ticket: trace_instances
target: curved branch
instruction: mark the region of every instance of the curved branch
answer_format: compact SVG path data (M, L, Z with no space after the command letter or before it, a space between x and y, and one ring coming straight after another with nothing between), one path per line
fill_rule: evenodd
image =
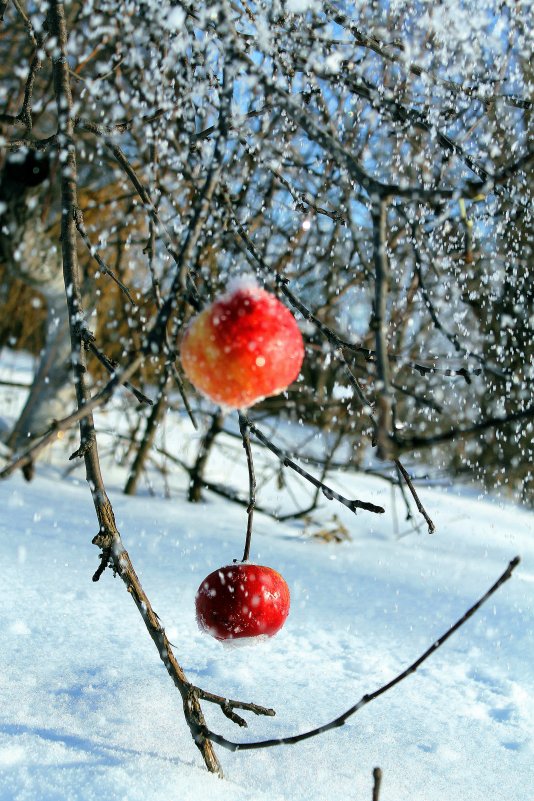
M467 610L463 616L442 635L417 659L407 668L390 681L373 692L365 695L354 705L330 722L300 734L287 737L247 743L236 743L207 729L203 731L204 735L223 747L231 751L246 750L252 750L286 744L294 744L313 737L335 728L343 726L350 717L377 698L391 689L412 674L464 624L511 576L514 570L520 562L520 557L516 556L509 564L501 576L480 599Z

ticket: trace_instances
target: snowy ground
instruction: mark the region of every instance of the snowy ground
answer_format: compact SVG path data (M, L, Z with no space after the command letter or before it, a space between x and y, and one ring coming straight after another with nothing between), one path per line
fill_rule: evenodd
M330 480L342 493L384 504L388 510L381 518L364 512L357 516L326 501L317 519L327 521L336 511L353 538L342 544L322 544L302 535L302 522L280 524L258 513L252 557L281 571L291 587L292 609L284 630L269 642L249 648L226 648L197 630L194 614L194 593L206 573L242 554L245 510L209 495L207 503L194 507L186 504L178 479L171 481L171 498L150 497L145 490L133 500L120 493L123 473L108 470L109 490L123 537L138 573L190 679L211 692L275 707L276 718L249 718L249 730L238 729L215 708L205 707L210 727L234 740L253 740L293 734L328 721L400 672L454 622L497 578L516 553L523 559L511 580L414 675L358 713L344 727L303 743L249 753L217 750L227 777L223 782L207 773L185 725L178 696L123 584L107 572L98 584L90 582L99 556L90 539L96 532L94 512L81 469L65 477L59 449L29 485L18 476L0 484L0 558L2 566L0 677L0 801L119 801L195 801L208 797L217 801L370 801L373 766L383 768L382 801L525 801L532 785L534 701L534 519L527 511L439 489L421 489L421 495L439 530L433 537L423 532L395 536L390 488L378 479L340 473ZM212 465L213 478L242 481L244 455L238 443L233 454L219 455Z

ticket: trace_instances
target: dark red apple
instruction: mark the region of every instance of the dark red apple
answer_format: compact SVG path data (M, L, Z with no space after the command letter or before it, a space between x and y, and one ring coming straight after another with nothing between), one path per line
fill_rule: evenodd
M199 391L221 406L229 408L246 408L267 396L275 395L286 389L298 377L304 354L304 347L301 333L291 312L272 294L251 283L242 283L212 304L195 317L187 328L180 346L181 363L188 378Z
M199 627L220 641L264 635L271 636L277 633L283 625L289 612L290 600L289 588L283 577L276 571L269 567L245 563L238 563L219 568L204 579L196 594L196 614Z

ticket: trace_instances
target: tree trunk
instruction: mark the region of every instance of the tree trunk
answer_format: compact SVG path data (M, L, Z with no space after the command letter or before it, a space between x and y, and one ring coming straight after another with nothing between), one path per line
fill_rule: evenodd
M47 306L45 345L24 408L7 439L8 447L16 450L46 431L53 419L62 416L66 406L73 397L70 377L71 359L68 314L64 293L61 256L56 246L46 233L44 224L34 209L42 207L42 197L47 188L48 158L30 152L23 158L12 156L5 164L0 183L0 258L6 265L10 274L37 288L45 298Z

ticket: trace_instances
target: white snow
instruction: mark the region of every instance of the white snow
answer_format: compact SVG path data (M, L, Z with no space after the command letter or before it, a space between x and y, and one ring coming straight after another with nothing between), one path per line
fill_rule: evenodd
M184 479L171 479L171 499L144 494L131 500L120 493L123 472L104 466L119 527L136 569L190 680L211 692L276 708L276 718L248 717L249 729L239 729L211 705L203 703L209 727L235 741L250 741L294 734L327 722L408 666L485 592L517 553L523 560L510 581L415 674L356 714L344 727L292 746L233 753L216 748L227 778L222 781L207 773L183 719L180 699L122 582L106 571L98 584L91 581L99 556L91 541L98 528L82 467L64 478L65 462L60 443L29 485L18 475L0 484L0 558L2 567L0 677L0 801L158 801L162 799L232 801L312 801L370 799L374 766L383 768L382 801L485 801L507 797L507 801L524 801L532 777L534 704L533 629L534 523L531 512L472 496L423 487L420 494L439 531L395 536L391 490L384 481L345 473L330 477L333 487L346 495L384 504L386 515L357 514L324 499L316 520L327 522L336 512L353 538L341 544L324 544L303 536L303 521L280 523L256 513L251 559L279 570L290 585L292 601L290 616L280 634L253 648L227 649L197 629L194 596L203 576L241 556L246 526L246 510L209 495L206 503L192 506L184 500ZM239 442L228 440L213 460L210 476L246 487L245 455ZM183 443L191 424L182 421L178 440L167 423L167 447L193 454L195 442ZM268 504L275 490L260 487L258 502ZM305 501L298 475L290 483ZM100 414L99 427L110 426Z

